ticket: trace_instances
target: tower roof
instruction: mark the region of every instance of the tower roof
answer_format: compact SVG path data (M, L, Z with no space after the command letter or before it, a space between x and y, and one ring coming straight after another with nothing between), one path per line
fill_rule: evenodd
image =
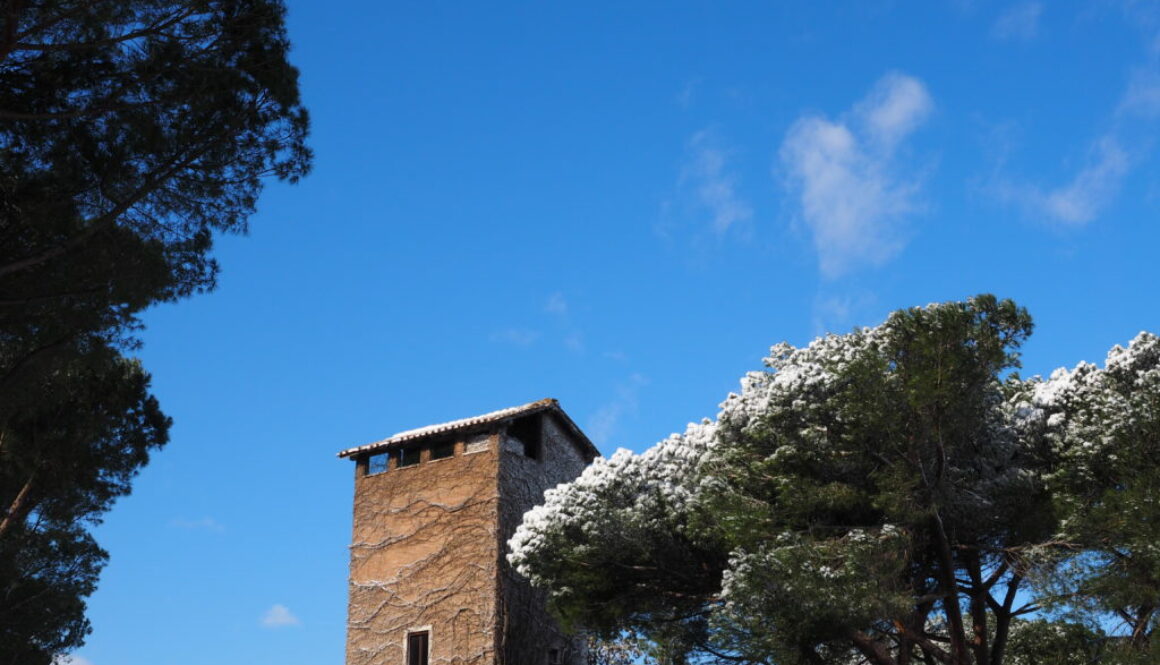
M442 434L465 432L471 430L489 428L495 424L545 411L551 411L569 431L583 448L594 457L600 456L599 452L587 437L563 410L555 398L544 399L475 416L403 431L381 440L341 451L337 457L349 457L360 454L394 447L406 443Z

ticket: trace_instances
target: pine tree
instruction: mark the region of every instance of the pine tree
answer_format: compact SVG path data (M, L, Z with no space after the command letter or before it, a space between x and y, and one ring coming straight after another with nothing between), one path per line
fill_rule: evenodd
M1028 313L1011 302L983 297L898 311L877 327L820 338L802 349L779 343L766 360L767 370L744 376L740 393L727 397L716 420L703 422L637 456L623 451L548 495L544 506L529 512L511 543L513 564L547 591L558 614L611 638L625 630L646 637L658 662L1002 665L1030 662L1029 653L1088 654L1094 657L1145 657L1158 596L1153 561L1157 464L1154 460L1160 425L1160 345L1149 335L1110 355L1106 371L1089 366L1045 380L1018 378L1019 348L1033 328ZM1064 611L1087 607L1125 619L1129 629L1106 633L1100 617L1082 621Z
M80 645L88 631L83 599L92 592L106 555L86 531L117 498L127 493L134 475L166 440L169 422L148 390L148 374L126 355L136 347L140 313L152 304L177 300L214 287L218 266L211 253L215 233L243 233L267 177L295 181L308 171L311 155L304 143L309 122L298 96L297 72L289 63L282 0L0 0L0 512L0 663L42 664Z

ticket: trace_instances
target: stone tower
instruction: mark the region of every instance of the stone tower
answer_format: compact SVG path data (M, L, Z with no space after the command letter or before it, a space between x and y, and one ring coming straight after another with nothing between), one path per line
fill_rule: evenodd
M547 399L474 417L402 432L384 440L338 453L356 462L346 665L582 665L583 645L562 632L546 611L544 594L531 588L506 562L506 544L526 511L543 500L544 490L574 479L599 452L553 399Z

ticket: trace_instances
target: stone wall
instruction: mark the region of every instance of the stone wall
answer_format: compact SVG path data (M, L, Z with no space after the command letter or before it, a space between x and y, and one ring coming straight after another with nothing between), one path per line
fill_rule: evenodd
M498 436L475 437L465 454L465 441L457 441L455 457L430 461L428 449L423 451L422 463L398 469L394 458L388 471L364 477L362 462L356 472L346 665L404 664L407 632L429 630L431 665L491 665L496 660L496 584L498 576L497 489Z
M506 561L507 543L522 520L524 512L543 502L543 491L578 477L590 460L549 412L536 417L542 417L542 442L538 459L525 457L522 443L505 436L499 466L499 491L503 499L499 516L499 539L501 551L499 566L502 593L498 610L501 665L547 665L550 650L556 650L561 665L580 665L585 662L582 642L565 634L547 612L545 593L532 588L525 579L517 574Z

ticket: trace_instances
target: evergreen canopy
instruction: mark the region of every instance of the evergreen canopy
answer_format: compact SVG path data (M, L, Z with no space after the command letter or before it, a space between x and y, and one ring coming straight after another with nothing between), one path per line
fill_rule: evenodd
M134 347L139 313L149 306L213 288L218 267L211 253L214 233L243 233L266 177L295 181L308 171L311 155L305 143L309 119L299 100L296 69L289 64L282 0L0 0L0 663L43 665L81 644L90 629L83 610L107 556L86 532L116 498L129 492L132 477L167 439L169 422L148 390L149 376L138 363L121 355Z
M1156 494L1160 429L1160 337L1143 333L1127 348L1114 348L1104 370L1086 364L1043 380L1018 377L1018 347L1033 330L1029 314L1010 301L982 297L897 311L878 327L819 338L805 348L775 345L763 371L744 376L741 392L727 397L716 420L702 422L638 455L622 450L590 467L578 480L549 492L545 504L529 512L511 542L510 562L547 592L553 607L565 620L614 640L631 635L644 640L656 662L1004 665L1146 658L1160 598Z

